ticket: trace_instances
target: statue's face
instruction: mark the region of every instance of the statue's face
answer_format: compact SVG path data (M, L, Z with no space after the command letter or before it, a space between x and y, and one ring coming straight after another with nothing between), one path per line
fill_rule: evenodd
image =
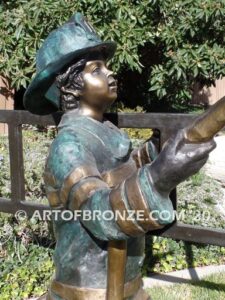
M112 77L113 71L108 70L103 60L93 60L87 62L83 71L83 88L81 92L80 99L84 103L89 105L89 106L101 109L105 109L113 103L117 97L117 84L116 80Z

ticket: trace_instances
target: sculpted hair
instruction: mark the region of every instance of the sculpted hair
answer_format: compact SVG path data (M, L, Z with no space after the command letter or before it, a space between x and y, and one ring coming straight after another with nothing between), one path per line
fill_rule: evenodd
M61 110L65 112L67 111L78 107L78 101L80 100L77 92L81 91L84 83L83 80L82 72L84 68L87 61L86 59L81 59L76 63L72 65L64 72L56 77L56 84L60 91L60 106Z

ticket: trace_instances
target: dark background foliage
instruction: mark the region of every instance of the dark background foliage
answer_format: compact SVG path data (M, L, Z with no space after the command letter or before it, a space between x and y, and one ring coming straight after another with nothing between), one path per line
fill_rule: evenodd
M225 0L216 1L208 0L135 0L131 1L123 0L82 0L78 1L68 0L20 0L14 1L6 0L1 2L0 9L0 74L10 79L12 87L16 87L17 91L27 86L35 72L35 56L36 52L49 32L67 20L76 11L82 12L92 23L104 40L111 39L118 43L117 53L111 63L114 70L118 75L120 86L119 100L123 101L126 106L134 107L141 105L148 110L164 110L176 108L180 109L187 104L192 94L193 87L196 82L207 86L213 83L218 78L225 75L224 33L225 29Z

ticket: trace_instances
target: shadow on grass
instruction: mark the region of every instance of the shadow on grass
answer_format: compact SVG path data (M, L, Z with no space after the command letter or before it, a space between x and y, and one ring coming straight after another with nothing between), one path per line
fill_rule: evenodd
M194 257L193 253L192 246L190 243L186 242L185 241L184 246L186 256L186 260L188 265L189 273L192 280L199 280L198 274L197 273L195 269L193 269L194 266ZM191 267L192 269L190 269Z
M195 276L196 272L193 272L193 269L190 269L190 273L192 273L192 279L186 279L170 275L164 274L160 274L153 277L165 282L172 283L181 283L188 284L199 287L210 289L210 290L223 291L225 292L225 284L210 282L212 281L201 279L200 281L198 276L196 278ZM195 280L199 280L199 281L195 281Z
M152 271L157 262L162 259L170 252L162 253L159 255L153 255L153 238L149 235L146 240L146 249L148 249L145 259L145 265L147 266L147 270L146 275L151 277L157 280L175 284L176 283L182 283L187 284L198 287L205 288L212 290L219 291L225 291L225 284L219 283L215 283L209 280L200 279L194 267L194 255L191 242L184 242L184 246L186 258L188 269L190 275L190 279L182 278L167 274L158 273L154 273L154 277ZM175 255L174 254L171 250L171 255Z

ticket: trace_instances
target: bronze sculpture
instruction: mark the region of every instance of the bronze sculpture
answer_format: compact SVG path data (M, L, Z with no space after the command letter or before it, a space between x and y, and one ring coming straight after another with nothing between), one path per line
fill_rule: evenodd
M45 175L46 190L50 205L54 209L81 211L80 219L67 221L62 219L54 220L55 231L57 243L54 257L56 273L46 298L50 300L113 299L117 300L126 299L150 299L142 288L140 269L143 261L144 241L144 234L148 231L160 228L173 221L173 208L169 196L170 191L180 182L199 170L207 160L208 153L215 147L213 140L200 145L185 142L185 132L181 131L175 136L168 140L161 153L157 157L157 152L152 142L148 141L136 151L132 150L129 138L110 122L104 119L104 112L117 98L117 85L112 73L106 66L105 62L113 56L116 46L114 42L101 42L91 25L79 14L75 14L68 22L50 34L37 54L37 75L31 83L24 97L24 102L27 109L36 114L46 114L62 109L65 113L59 125L59 134L52 144L46 164ZM111 219L93 217L96 210L102 216L107 211L115 216L120 213L120 217ZM92 212L92 218L86 220L85 211ZM163 211L169 212L169 218L163 218ZM142 211L142 218L138 218L138 211ZM129 218L129 211L133 211L132 218Z

